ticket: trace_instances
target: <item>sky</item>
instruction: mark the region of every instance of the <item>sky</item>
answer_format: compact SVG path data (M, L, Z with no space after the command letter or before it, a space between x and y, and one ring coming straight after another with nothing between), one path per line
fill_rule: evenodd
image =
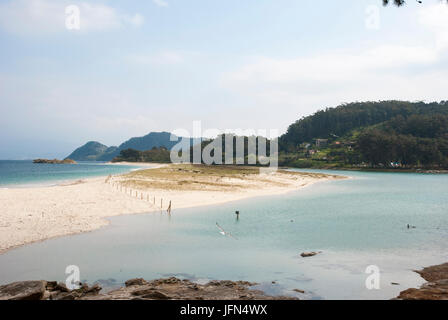
M234 130L242 129L286 131L291 123L318 110L348 102L394 99L414 101L434 101L447 100L446 82L448 73L448 7L436 0L424 0L423 5L410 0L405 7L382 7L381 0L146 0L82 0L0 0L0 159L29 159L37 157L65 157L76 147L93 140L109 145L117 145L133 136L142 136L150 132L183 129L193 133L193 121L201 121L202 129ZM79 29L73 29L73 11L65 11L74 6L79 10Z

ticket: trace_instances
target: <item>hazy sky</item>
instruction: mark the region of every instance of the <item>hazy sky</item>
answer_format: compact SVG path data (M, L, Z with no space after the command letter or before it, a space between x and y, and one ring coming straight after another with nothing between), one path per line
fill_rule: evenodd
M90 140L96 140L113 146L133 136L140 136L152 131L171 131L178 128L192 129L192 120L201 120L203 128L234 129L278 129L283 133L290 123L319 109L338 105L343 102L390 99L438 101L447 99L448 60L448 8L435 0L425 0L423 5L410 0L403 8L381 7L381 0L162 0L130 1L0 0L0 159L66 156L74 148ZM69 5L77 5L80 10L80 30L67 30L65 9Z

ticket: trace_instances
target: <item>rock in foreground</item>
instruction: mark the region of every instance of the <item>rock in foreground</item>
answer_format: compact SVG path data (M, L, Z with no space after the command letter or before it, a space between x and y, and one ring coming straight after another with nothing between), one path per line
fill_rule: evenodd
M6 285L0 287L0 300L41 300L44 296L46 289L46 281L24 281L22 282L16 282Z
M0 286L0 300L86 300L291 300L296 298L286 297L274 297L265 295L262 291L249 289L254 283L239 281L210 281L209 283L202 285L194 283L188 280L181 280L173 277L171 278L148 281L141 279L133 279L126 281L126 286L109 292L104 294L100 293L101 288L97 285L90 287L83 285L80 289L70 291L61 283L42 281L30 281L18 282L2 286Z
M74 300L87 297L98 294L101 289L102 288L97 285L90 287L86 285L81 286L80 289L74 290L69 290L64 284L53 281L28 281L16 282L6 285L0 286L0 300Z
M448 263L446 263L441 265L429 267L417 272L428 282L422 285L420 289L411 288L401 292L397 299L410 300L448 300Z

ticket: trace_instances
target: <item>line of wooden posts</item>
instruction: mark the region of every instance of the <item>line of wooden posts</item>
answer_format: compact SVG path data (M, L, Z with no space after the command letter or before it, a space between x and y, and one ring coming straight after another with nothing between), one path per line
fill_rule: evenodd
M132 198L135 194L135 198L139 199L139 191L133 190L131 188L123 187L120 183L112 181L110 177L108 177L105 182L110 184L113 188L121 192L125 191L125 194L129 194ZM144 193L140 191L140 200L146 200L146 201L151 203L149 194L146 194L146 197L144 197ZM172 206L171 201L170 199L166 212L171 215L171 210ZM163 206L163 198L161 198L160 201L160 210L164 211ZM152 206L156 206L156 197L154 196L152 200Z

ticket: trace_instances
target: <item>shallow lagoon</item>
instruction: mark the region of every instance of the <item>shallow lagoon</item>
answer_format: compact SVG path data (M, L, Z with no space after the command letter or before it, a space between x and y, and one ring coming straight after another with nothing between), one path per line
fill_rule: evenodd
M33 279L65 280L66 265L79 265L82 279L91 282L107 279L110 286L118 285L133 277L142 277L148 279L170 276L186 277L201 282L211 279L247 280L261 283L258 287L271 294L287 294L309 299L387 299L395 296L404 289L417 286L425 282L411 270L448 261L448 175L437 175L406 173L385 173L324 171L348 176L352 179L318 183L299 191L277 196L250 199L217 206L178 210L174 209L171 216L161 213L116 217L110 219L110 226L94 232L36 243L12 250L0 256L0 283ZM366 277L365 268L370 265L377 265L381 271L381 290L367 290L365 284ZM303 259L298 255L304 251L324 251L318 256ZM217 222L237 239L222 236L216 226ZM241 211L240 219L236 221L235 210ZM292 289L306 290L305 294L295 293ZM408 223L418 228L406 229Z

